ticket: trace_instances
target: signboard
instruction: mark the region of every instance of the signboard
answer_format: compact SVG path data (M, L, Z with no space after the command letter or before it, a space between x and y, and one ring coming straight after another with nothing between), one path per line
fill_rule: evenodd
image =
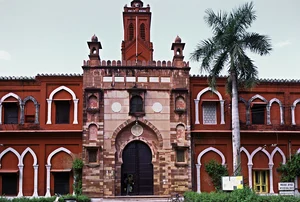
M282 195L294 195L294 193L295 187L294 182L280 182L279 184L278 182L278 186L279 194Z
M294 191L295 187L294 189L294 182L282 182L278 183L278 190L281 191L292 191L290 190Z
M232 191L238 189L243 189L243 176L223 176L222 179L222 190L225 191Z

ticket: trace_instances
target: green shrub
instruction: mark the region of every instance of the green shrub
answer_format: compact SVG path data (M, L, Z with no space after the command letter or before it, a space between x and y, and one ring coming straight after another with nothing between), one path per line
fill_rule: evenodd
M222 188L222 176L228 176L228 172L226 167L222 165L213 159L206 163L205 166L205 170L208 174L209 175L214 186L217 191L221 190Z
M300 176L300 152L299 154L295 154L291 156L291 159L287 160L286 164L281 164L277 171L281 173L281 182L293 182L296 177L299 176Z
M218 192L204 193L188 192L184 193L185 201L186 202L300 202L300 197L286 196L261 196L254 193L250 188L246 187L244 189L236 190L232 192Z

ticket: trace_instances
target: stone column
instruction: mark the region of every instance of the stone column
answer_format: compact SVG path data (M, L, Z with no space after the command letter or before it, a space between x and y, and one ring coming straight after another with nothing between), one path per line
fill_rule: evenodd
M280 105L280 115L281 125L284 125L284 119L283 112L283 108L281 104Z
M270 192L269 193L273 194L274 193L273 184L273 169L272 171L273 167L274 164L269 164L270 179Z
M268 105L266 106L267 112L267 125L271 125L271 121L270 118L271 118L270 115L271 117L270 112L270 106Z
M24 124L24 108L25 104L23 102L20 106L20 111L21 109L20 116L20 124Z
M200 124L199 119L199 100L194 99L196 100L194 100L195 104L195 124Z
M23 195L23 171L24 165L20 165L18 166L19 168L19 191L17 197L22 197Z
M34 190L33 197L38 197L38 165L34 165L33 168L34 166Z
M252 189L252 168L253 164L248 164L248 174L249 184L249 188Z
M35 107L35 122L33 123L38 124L39 122L39 104L36 104Z
M50 189L50 173L51 165L46 165L46 173L47 171L46 176L46 192L45 197L50 197L51 196Z
M75 99L73 100L74 104L74 115L73 124L78 124L78 99Z
M221 124L225 124L224 115L224 100L220 100L221 114Z
M47 99L48 106L47 117L47 123L45 124L51 124L51 111L52 103L52 99Z
M201 193L201 185L200 182L201 184L200 174L201 164L196 164L197 172L197 192L200 193Z
M295 106L291 106L291 111L292 121L292 125L296 125L295 120Z

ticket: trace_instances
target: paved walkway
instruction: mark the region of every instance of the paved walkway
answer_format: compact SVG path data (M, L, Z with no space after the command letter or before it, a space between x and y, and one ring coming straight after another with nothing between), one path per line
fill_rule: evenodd
M131 202L168 202L168 198L156 197L145 197L147 196L140 197L122 196L118 197L110 198L92 198L92 202L122 202L126 201Z

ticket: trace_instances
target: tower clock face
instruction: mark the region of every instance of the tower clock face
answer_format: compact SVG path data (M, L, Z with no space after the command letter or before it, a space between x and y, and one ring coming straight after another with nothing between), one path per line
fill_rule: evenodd
M134 5L135 7L139 7L139 3L135 3Z

